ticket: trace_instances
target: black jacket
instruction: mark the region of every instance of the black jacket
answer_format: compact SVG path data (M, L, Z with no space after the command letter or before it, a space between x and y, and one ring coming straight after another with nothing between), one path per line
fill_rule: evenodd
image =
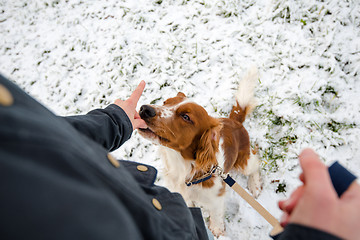
M341 240L340 238L319 230L296 224L290 224L288 225L287 225L283 233L280 234L272 238L275 240Z
M180 195L154 185L156 170L150 166L138 167L138 163L123 161L118 162L109 155L109 151L115 150L130 138L133 129L130 121L122 109L115 105L111 105L102 110L94 110L83 116L69 117L64 118L56 116L9 81L0 76L0 228L0 239L87 239L112 239L208 239L201 213L198 208L189 209ZM6 101L10 97L13 101Z

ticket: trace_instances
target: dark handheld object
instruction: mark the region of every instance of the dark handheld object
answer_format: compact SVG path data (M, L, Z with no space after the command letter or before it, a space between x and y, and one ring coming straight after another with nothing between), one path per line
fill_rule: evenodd
M345 168L337 162L335 162L328 168L332 183L339 197L346 191L351 184L356 178L356 177Z
M333 186L339 197L341 196L356 179L356 176L349 172L349 171L336 161L328 168L329 173ZM279 238L282 233L283 228L279 230L281 231L276 231L277 234L274 234L270 233L270 236L275 240Z

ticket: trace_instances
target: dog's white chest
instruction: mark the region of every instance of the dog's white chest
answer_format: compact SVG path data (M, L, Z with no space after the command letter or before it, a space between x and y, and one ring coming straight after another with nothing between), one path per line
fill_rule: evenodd
M199 185L193 185L189 187L185 183L186 179L192 179L193 176L191 174L194 161L184 159L179 152L163 146L159 146L159 153L164 163L164 169L163 173L166 187L171 191L178 192L182 195L189 207L198 206L213 202L222 187L222 179L219 177L215 177L214 186L208 188L204 188Z

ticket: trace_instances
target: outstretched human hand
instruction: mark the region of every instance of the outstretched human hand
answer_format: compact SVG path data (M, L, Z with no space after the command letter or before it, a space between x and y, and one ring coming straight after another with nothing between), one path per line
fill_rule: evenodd
M132 124L133 128L133 130L140 128L146 128L147 126L144 120L141 119L138 112L136 111L136 107L145 87L145 81L141 81L140 83L128 99L124 101L119 99L115 100L115 104L122 108L125 112L129 118Z
M347 191L339 198L333 186L328 172L328 168L320 161L318 156L313 150L307 149L299 155L300 163L304 173L299 177L304 184L294 191L290 198L284 201L279 201L279 207L284 213L281 223L284 228L289 223L294 223L318 229L332 234L345 239L360 239L360 185L355 181L351 184Z

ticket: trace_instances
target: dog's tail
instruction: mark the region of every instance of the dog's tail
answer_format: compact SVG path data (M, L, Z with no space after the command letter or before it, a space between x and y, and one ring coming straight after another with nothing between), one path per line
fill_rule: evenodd
M257 68L254 66L249 69L249 70L242 79L239 84L238 89L235 95L236 101L236 105L234 105L230 114L229 118L233 119L242 123L243 123L247 115L251 113L252 111L256 106L256 101L254 95L254 90L256 83L258 79L258 73Z

